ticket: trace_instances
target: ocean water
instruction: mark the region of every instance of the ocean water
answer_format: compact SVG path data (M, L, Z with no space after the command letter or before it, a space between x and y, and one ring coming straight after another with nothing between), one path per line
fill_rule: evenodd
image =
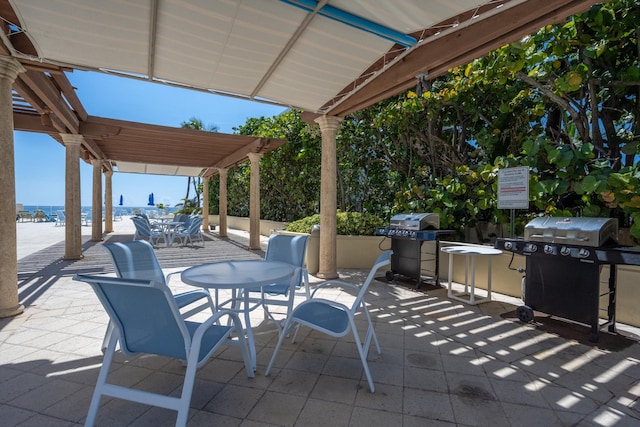
M58 205L23 205L23 208L20 210L24 210L34 214L37 209L42 210L47 216L56 215L57 211L60 210L64 211L64 206ZM141 207L137 207L121 206L116 205L112 207L115 215L133 215L134 210L138 209L142 212L148 213L153 211L158 212L159 209L148 206ZM82 206L81 211L87 213L91 212L91 206Z

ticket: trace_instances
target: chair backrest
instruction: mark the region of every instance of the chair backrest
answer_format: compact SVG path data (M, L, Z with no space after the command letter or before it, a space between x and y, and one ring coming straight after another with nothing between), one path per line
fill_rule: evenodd
M136 240L134 241L103 244L103 248L108 251L111 256L117 276L121 278L145 280L153 281L160 284L166 284L164 275L156 256L152 245L146 241Z
M283 235L273 234L269 239L265 256L265 260L270 261L276 261L285 262L297 267L303 267L304 264L306 248L308 240L308 236L292 235ZM298 273L298 277L296 282L296 286L300 286L303 272L301 268Z
M63 221L65 218L65 212L62 210L57 210L56 213L58 218Z
M131 218L135 225L138 236L143 237L150 237L151 235L151 229L148 220L142 217L136 216L134 216Z
M174 217L173 221L178 222L183 222L187 221L188 215L180 213L179 214L175 214Z
M389 250L381 253L377 258L366 279L361 286L357 296L351 308L352 313L353 312L357 311L359 307L362 302L370 284L374 280L377 273L380 269L389 265L391 261L391 256L393 251Z
M202 225L203 219L203 218L199 216L197 217L190 217L190 221L188 223L188 231L189 235L197 235L201 233L200 229Z
M124 353L129 355L141 352L166 356L186 360L191 343L191 339L186 325L181 317L171 292L166 285L147 280L139 280L101 276L75 275L74 280L83 281L91 285L119 333L119 341L121 349ZM144 304L139 303L144 300Z

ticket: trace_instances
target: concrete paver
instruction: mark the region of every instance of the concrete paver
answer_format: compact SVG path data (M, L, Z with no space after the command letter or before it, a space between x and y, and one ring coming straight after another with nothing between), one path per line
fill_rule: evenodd
M351 338L335 339L302 329L295 344L285 341L270 377L263 375L278 338L276 328L257 309L252 316L258 352L257 378L247 379L238 349L225 349L198 371L188 425L256 426L260 425L431 426L540 426L588 425L593 426L640 426L640 347L632 329L627 338L603 336L598 346L545 330L543 325L524 325L504 314L514 309L519 301L495 294L496 301L472 307L446 298L446 289L429 285L418 291L400 282L375 281L367 298L382 348L381 356L371 346L369 360L377 391L371 394ZM21 315L0 321L0 419L3 426L71 426L83 424L102 358L100 347L108 319L89 286L71 280L74 272L112 272L100 243L89 243L90 227L86 230L84 260L66 263L54 259L65 233L51 223L18 223L19 291L27 310ZM184 368L179 362L159 357L118 355L111 381L173 393L179 393ZM216 257L261 257L264 253L246 250L247 233L236 232L229 241L210 234L204 248L161 248L156 251L167 273ZM175 412L113 399L103 399L96 425L143 426L174 425ZM133 234L133 225L127 219L113 224L116 231L105 239L126 240ZM340 271L342 277L354 282L363 281L367 271ZM336 288L330 298L347 302L352 296ZM190 288L176 279L169 283L175 292Z

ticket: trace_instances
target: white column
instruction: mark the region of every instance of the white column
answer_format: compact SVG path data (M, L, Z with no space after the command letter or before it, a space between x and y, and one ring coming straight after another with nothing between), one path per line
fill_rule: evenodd
M334 279L338 277L336 257L337 237L337 221L336 217L337 209L337 172L336 139L337 131L342 119L335 116L321 116L315 120L320 126L322 138L321 177L320 216L320 237L319 260L319 271L316 276L325 279Z
M204 231L209 231L209 183L210 177L203 177L203 197L202 218L203 216L202 229Z
M218 169L219 175L219 237L228 237L227 228L227 183L228 169Z
M257 250L261 249L260 242L260 170L259 163L262 155L257 153L249 153L248 156L251 164L250 169L250 205L249 220L250 224L249 249L253 250Z
M0 158L2 162L0 169L0 231L0 293L0 319L17 315L24 311L24 306L19 303L18 294L17 250L15 178L15 162L12 94L12 85L19 73L26 71L16 59L0 56Z
M82 258L81 221L80 164L80 147L83 140L82 135L72 134L61 134L66 149L65 160L66 164L65 175L65 252L64 259L69 260L76 260Z
M113 232L113 208L112 185L112 181L113 171L109 170L105 172L105 227L104 232L109 233Z
M100 159L92 159L93 173L92 204L92 218L91 222L92 230L92 241L102 241L102 169L103 161Z

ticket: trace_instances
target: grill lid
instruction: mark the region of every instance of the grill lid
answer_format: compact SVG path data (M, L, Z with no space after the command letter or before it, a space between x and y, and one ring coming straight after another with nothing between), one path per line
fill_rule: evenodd
M434 213L401 213L393 216L390 221L390 228L393 228L407 230L416 230L439 229L439 215Z
M529 222L525 227L524 234L525 240L553 243L561 243L594 247L598 247L610 245L616 245L618 241L618 220L610 218L566 217L538 217Z

